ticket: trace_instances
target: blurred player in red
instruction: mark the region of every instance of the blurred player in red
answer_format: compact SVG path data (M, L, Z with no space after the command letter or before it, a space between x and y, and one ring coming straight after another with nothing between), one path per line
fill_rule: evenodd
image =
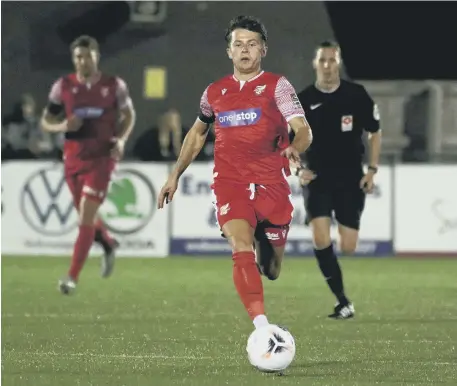
M238 293L256 328L269 324L265 314L262 282L253 247L255 242L258 265L261 272L271 280L278 278L293 210L289 197L290 189L285 177L290 161L299 161L299 154L307 149L311 142L311 131L293 87L284 76L261 71L261 61L267 52L267 31L260 21L252 17L240 16L231 21L226 33L227 53L234 65L234 74L225 77L209 85L204 92L200 104L200 114L184 141L180 155L174 169L160 193L158 207L162 208L165 200L170 202L177 189L179 178L203 147L210 125L214 124L216 137L213 192L216 198L217 219L224 235L231 245L233 260L233 280ZM296 134L293 143L289 144L287 123Z
M41 121L42 129L48 132L64 132L66 137L63 152L65 178L74 200L74 204L79 213L79 233L75 244L70 268L67 276L59 281L59 287L62 293L69 294L74 290L80 273L94 241L102 245L104 252L102 263L102 277L108 277L113 270L115 254L118 244L108 233L103 223L97 215L98 210L105 198L112 173L117 161L122 158L125 144L133 128L135 120L135 111L125 82L118 77L102 74L98 68L100 54L97 40L88 36L81 36L72 43L70 48L76 72L62 77L53 84L49 96L49 103L43 114Z

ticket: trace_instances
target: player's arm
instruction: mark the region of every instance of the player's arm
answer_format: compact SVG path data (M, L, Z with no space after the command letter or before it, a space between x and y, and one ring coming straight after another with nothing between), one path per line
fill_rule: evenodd
M294 132L295 136L291 144L291 145L301 153L305 152L308 149L312 142L312 132L310 127L305 117L294 117L288 122L291 128Z
M275 92L275 98L278 109L286 120L291 128L294 132L295 136L292 142L291 146L299 152L297 153L302 153L306 151L312 142L312 131L305 117L305 114L294 88L285 77L281 77L277 84Z
M364 128L368 133L369 159L369 169L376 173L379 162L381 150L381 144L382 140L380 126L380 116L378 107L363 87L363 91L361 103L363 122Z
M43 131L54 133L63 132L67 131L67 122L65 121L64 110L64 106L61 98L61 94L62 80L60 79L54 83L49 94L48 103L42 114L40 125Z
M172 172L173 178L174 176L177 180L187 168L190 165L200 152L204 145L206 140L207 134L212 123L214 123L215 118L211 107L208 101L208 95L207 97L208 87L203 94L200 103L200 113L194 124L186 135L184 139L178 159Z
M120 141L125 144L130 136L133 130L136 120L136 113L134 107L133 102L129 94L128 88L125 82L121 78L117 78L117 87L116 94L118 107L120 114L120 126L119 133L117 137L118 141Z

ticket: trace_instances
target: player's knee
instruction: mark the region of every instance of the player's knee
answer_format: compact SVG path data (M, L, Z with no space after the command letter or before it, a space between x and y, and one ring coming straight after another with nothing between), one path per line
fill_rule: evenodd
M331 239L330 235L326 232L314 232L313 235L313 242L316 249L323 249L327 247L331 244Z
M252 238L248 237L248 235L244 236L231 236L229 240L232 248L233 253L249 251L250 251L254 250L252 246L253 242Z
M340 244L340 248L342 253L347 255L352 254L355 252L357 245L357 239L351 238L341 238Z
M80 225L95 225L96 220L97 216L97 212L100 205L100 202L84 195L80 202L79 215L79 221Z
M358 230L354 228L347 227L340 224L339 226L340 240L340 248L342 253L348 255L353 254L356 249L358 241Z

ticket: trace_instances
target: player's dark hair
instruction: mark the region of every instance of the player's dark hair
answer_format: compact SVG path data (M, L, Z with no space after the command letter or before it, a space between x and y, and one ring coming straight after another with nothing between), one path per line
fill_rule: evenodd
M87 48L90 50L94 50L98 52L99 52L99 45L96 39L90 36L86 35L82 35L77 38L71 43L70 48L71 52L73 52L76 48L80 47Z
M340 53L341 51L340 45L335 41L333 40L324 40L316 47L315 51L316 53L319 49L326 48L332 48L338 50Z
M239 29L244 29L248 30L252 32L256 32L260 34L262 40L266 43L268 38L267 30L263 24L260 20L254 17L250 16L246 16L240 15L242 16L238 16L231 20L225 34L225 40L229 45L231 41L231 35L234 30Z

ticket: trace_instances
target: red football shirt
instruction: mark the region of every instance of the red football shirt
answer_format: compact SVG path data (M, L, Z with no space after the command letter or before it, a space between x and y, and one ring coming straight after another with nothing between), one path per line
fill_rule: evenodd
M65 133L64 160L68 162L79 160L88 160L103 157L108 157L113 144L112 140L116 133L119 117L119 110L132 103L126 84L123 80L117 77L101 74L97 74L89 83L82 83L75 73L59 78L53 85L49 95L49 101L54 104L63 105L67 117L74 115L83 119L83 125L78 131Z
M304 112L293 87L285 77L272 73L263 72L248 81L239 81L233 75L227 76L209 85L204 92L200 104L201 114L210 121L214 121L216 139L214 153L215 162L214 171L215 180L230 180L241 183L270 184L284 181L284 170L289 163L279 153L289 145L287 121L299 116L305 117Z

